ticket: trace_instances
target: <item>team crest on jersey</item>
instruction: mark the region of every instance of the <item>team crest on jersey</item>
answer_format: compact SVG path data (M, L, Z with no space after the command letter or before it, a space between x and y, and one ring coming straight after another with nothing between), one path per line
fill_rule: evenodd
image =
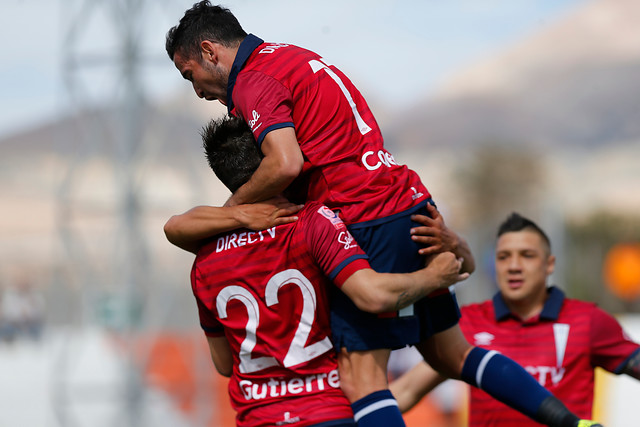
M337 230L340 230L346 227L337 214L325 206L322 206L316 211L330 221Z
M480 346L490 346L495 337L494 335L488 332L480 332L474 335L474 337L475 345Z

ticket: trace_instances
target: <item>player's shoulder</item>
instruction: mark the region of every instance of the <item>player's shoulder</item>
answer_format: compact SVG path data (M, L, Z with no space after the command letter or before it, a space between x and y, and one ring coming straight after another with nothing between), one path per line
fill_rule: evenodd
M340 220L339 215L328 207L320 202L316 201L309 201L305 203L303 208L298 214L299 217L306 216L310 216L316 218L323 218L332 221Z
M320 56L313 51L297 45L289 43L281 42L269 42L265 41L264 43L260 45L256 53L258 57L265 57L274 56L274 54L289 54L293 53L298 54L303 54L313 56Z
M461 312L475 313L493 311L493 305L491 300L485 300L485 301L470 303L465 305L461 307Z
M460 308L461 312L461 322L470 323L476 323L481 322L483 323L488 320L490 322L494 321L495 317L495 311L491 300L486 300L486 301L471 303L465 305Z
M565 298L562 309L564 311L573 311L583 313L589 315L597 311L602 311L596 303L578 299L572 298Z
M611 325L618 322L613 316L601 308L596 303L588 301L570 298L566 298L560 312L559 321L575 324L579 324L583 327L588 327L598 329L607 328Z
M313 202L307 202L302 210L298 214L299 218L298 225L304 227L307 229L311 228L317 232L323 233L334 229L340 231L346 230L346 226L338 214L325 205L314 200Z
M274 42L263 42L254 52L244 66L242 71L264 68L269 69L274 67L278 67L276 63L291 61L293 57L299 60L306 60L319 57L319 55L312 51L290 43Z

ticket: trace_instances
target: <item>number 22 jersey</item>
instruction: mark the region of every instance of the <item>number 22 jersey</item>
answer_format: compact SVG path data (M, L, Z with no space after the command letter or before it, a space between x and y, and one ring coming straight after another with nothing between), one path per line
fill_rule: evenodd
M199 251L191 272L192 287L198 307L201 325L207 336L227 336L234 362L229 388L232 405L237 412L238 426L286 425L305 426L327 421L353 417L349 403L340 390L336 358L331 342L327 286L341 285L346 278L359 269L369 267L365 254L357 245L340 219L329 208L317 203L309 203L299 214L299 221L258 232L238 230L215 237Z

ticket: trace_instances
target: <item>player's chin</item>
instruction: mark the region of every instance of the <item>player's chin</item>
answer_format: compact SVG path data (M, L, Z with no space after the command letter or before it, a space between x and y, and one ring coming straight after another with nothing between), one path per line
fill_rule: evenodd
M517 299L523 292L523 287L509 282L504 282L499 285L500 293L511 299Z

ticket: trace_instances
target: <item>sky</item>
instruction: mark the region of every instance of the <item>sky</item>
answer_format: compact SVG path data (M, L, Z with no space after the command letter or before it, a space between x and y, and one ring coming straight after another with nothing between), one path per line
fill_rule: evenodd
M383 102L390 108L398 109L435 91L448 76L528 35L540 31L587 0L332 0L312 1L290 0L231 0L221 3L232 10L246 31L269 41L290 43L314 50L343 70L356 84L368 99ZM150 102L158 102L180 91L191 91L189 84L181 78L164 52L164 36L195 0L3 0L0 29L4 43L0 60L0 138L40 125L68 114L79 105L96 105L111 100L123 90L122 79L118 77L118 54L121 44L117 34L124 28L127 17L134 17L132 27L145 58L140 77L143 96ZM127 4L141 4L139 14L123 12ZM69 57L78 59L82 65L73 70L64 61ZM79 23L75 38L70 36L73 22Z

